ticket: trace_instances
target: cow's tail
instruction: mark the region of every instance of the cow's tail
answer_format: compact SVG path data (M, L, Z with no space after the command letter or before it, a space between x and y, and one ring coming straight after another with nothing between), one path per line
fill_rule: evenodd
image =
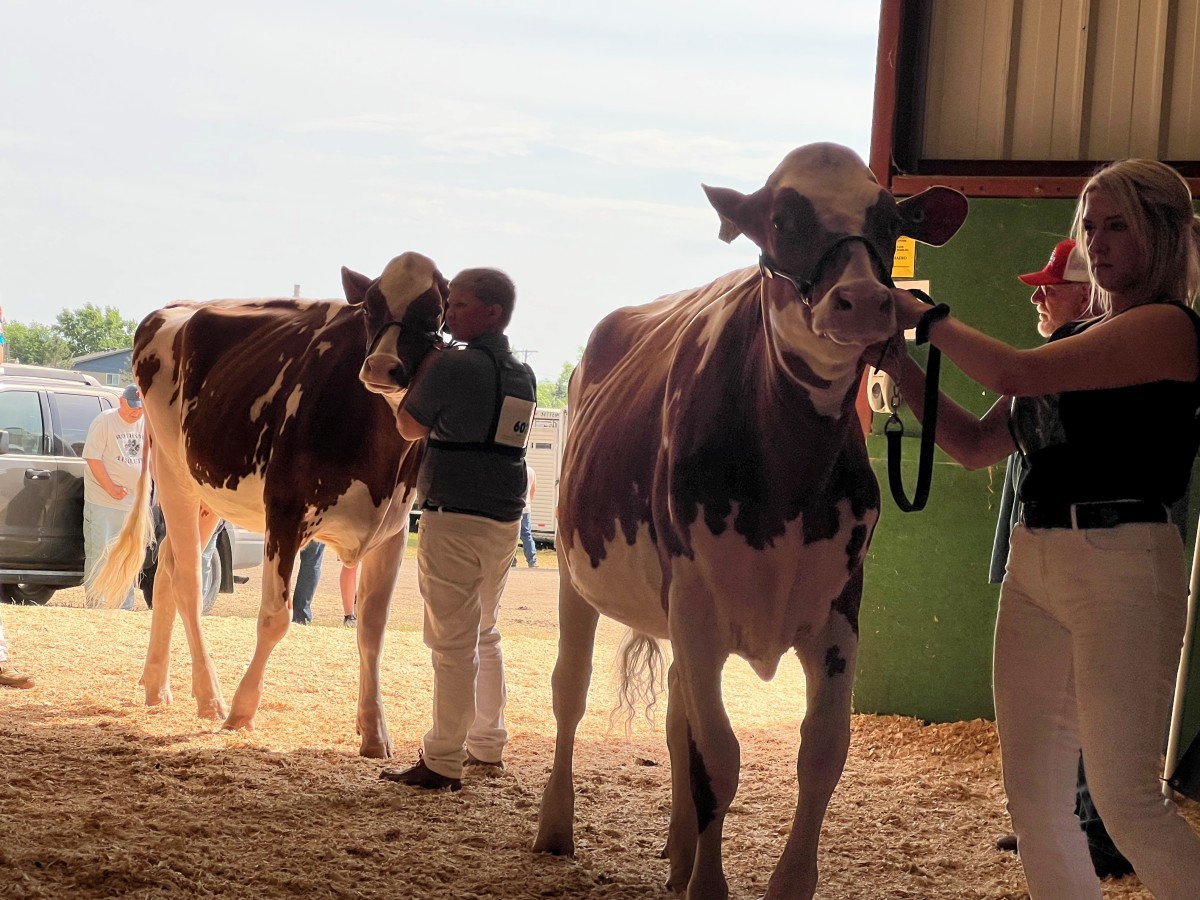
M121 604L134 584L144 564L147 550L154 542L153 522L150 513L151 478L148 469L150 449L147 434L147 446L143 456L142 469L134 492L135 497L132 509L119 533L107 547L102 563L92 575L87 587L89 605L95 600L95 604L115 608Z
M618 650L616 664L618 679L617 704L610 714L610 727L621 722L627 734L631 733L633 724L640 710L648 722L654 723L654 712L659 696L665 688L665 660L659 643L654 637L631 630L627 631Z

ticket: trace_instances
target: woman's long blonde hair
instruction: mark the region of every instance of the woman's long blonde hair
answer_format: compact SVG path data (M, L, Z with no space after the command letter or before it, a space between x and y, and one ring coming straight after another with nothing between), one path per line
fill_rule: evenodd
M1146 302L1178 301L1193 305L1200 290L1200 220L1195 213L1188 184L1175 169L1159 161L1137 158L1108 163L1090 178L1081 193L1071 232L1081 248L1088 246L1083 224L1084 203L1091 190L1102 190L1121 211L1144 259L1148 260L1145 289ZM1096 286L1093 279L1094 295L1104 313L1110 312L1112 304L1108 292ZM1090 254L1088 258L1089 277L1092 275Z

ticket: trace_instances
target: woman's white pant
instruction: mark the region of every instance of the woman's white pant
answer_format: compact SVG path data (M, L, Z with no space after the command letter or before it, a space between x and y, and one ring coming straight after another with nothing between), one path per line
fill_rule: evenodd
M1102 895L1074 809L1078 754L1082 748L1091 794L1113 840L1158 900L1196 900L1200 895L1200 839L1161 792L1162 754L1184 631L1187 585L1180 535L1174 525L1150 523L1089 530L1015 528L1001 595L995 646L995 698L1008 807L1019 842L1019 851L1032 900L1100 900Z

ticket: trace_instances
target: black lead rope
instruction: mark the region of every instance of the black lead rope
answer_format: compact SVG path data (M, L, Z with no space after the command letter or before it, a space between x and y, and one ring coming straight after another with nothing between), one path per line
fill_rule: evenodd
M888 444L889 485L896 503L903 512L923 511L927 503L932 477L938 404L941 354L937 348L930 346L926 371L925 407L919 457L917 486L913 501L909 501L904 489L901 468L902 440L904 433L903 423L894 411L888 419L884 429ZM862 235L847 235L834 242L820 257L807 278L782 270L765 252L760 256L759 267L764 278L778 277L789 282L806 306L811 306L813 289L823 270L840 246L854 242L862 243L873 261L882 281L891 287L890 267L885 266L876 248ZM932 308L923 315L916 328L918 345L927 342L929 328L937 321L949 314L949 307L944 304L934 304L928 293L910 288L910 292Z
M917 482L913 499L909 501L904 487L901 467L903 424L896 411L892 412L884 427L888 448L889 485L896 504L904 512L922 511L927 504L932 478L938 407L941 351L931 345L929 349L925 383L924 411L920 444ZM934 305L934 301L924 291L909 289L912 294L932 306L917 327L917 343L928 341L928 327L948 313L949 309L944 304Z

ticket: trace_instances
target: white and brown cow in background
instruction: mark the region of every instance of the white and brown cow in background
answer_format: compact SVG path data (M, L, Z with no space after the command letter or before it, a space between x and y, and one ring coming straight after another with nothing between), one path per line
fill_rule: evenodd
M395 414L421 361L436 344L448 285L431 260L413 252L394 258L375 281L344 268L341 277L348 302L295 300L229 301L173 304L149 315L137 328L132 367L143 394L152 470L168 533L160 551L149 649L142 676L147 704L170 703L169 646L176 609L183 621L192 658L192 689L201 717L225 719L225 728L251 728L262 696L266 659L290 626L290 578L298 552L310 538L326 542L347 565L362 562L358 594L360 686L357 720L363 756L386 757L392 754L379 685L380 657L389 607L407 537L408 518L423 444L406 442L396 430ZM219 521L208 511L266 536L257 647L228 711L200 627L200 551ZM142 563L150 481L143 472L136 509L115 544L94 587L107 598L122 596Z
M864 560L881 500L854 404L869 347L896 334L889 270L899 235L941 245L953 235L966 216L965 197L942 187L897 203L853 152L835 144L813 144L790 152L762 189L750 194L705 187L728 242L743 232L762 250L761 265L731 273L704 287L613 312L593 332L568 390L572 421L563 468L559 512L560 555L559 654L552 681L558 731L553 770L542 800L535 850L573 853L572 755L575 733L584 711L599 613L628 625L639 636L625 652L626 688L656 637L672 641L666 733L672 766L672 804L668 838L669 886L696 900L724 899L728 893L721 860L721 833L739 778L739 746L721 702L721 673L728 656L738 654L764 679L772 678L782 654L794 647L806 672L807 698L797 765L799 792L794 824L767 891L768 898L811 898L817 883L817 847L823 814L846 761Z

